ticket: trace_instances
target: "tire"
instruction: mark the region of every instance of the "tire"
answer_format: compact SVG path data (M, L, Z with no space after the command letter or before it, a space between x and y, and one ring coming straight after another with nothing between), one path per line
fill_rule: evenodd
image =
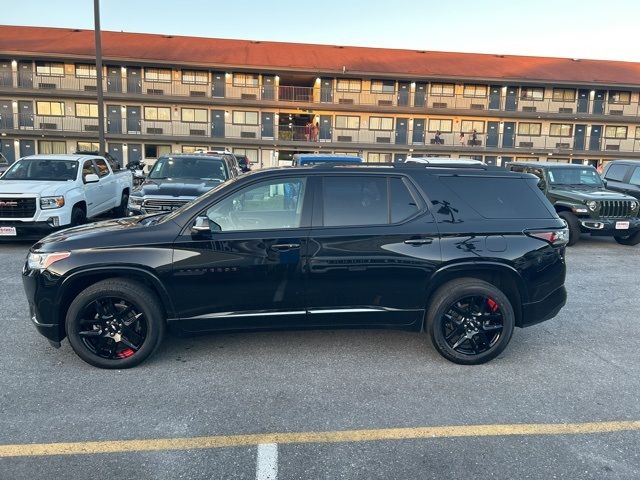
M630 246L634 246L640 243L640 231L634 233L626 236L617 235L613 235L616 242L622 245Z
M579 241L581 233L580 224L578 218L571 212L564 211L559 213L560 218L564 219L568 225L569 233L569 240L567 244L569 246L573 246Z
M125 217L127 213L129 195L127 192L123 192L121 197L121 201L119 206L114 209L115 216L118 217Z
M436 350L449 361L465 365L474 365L486 363L500 354L507 346L511 338L515 324L515 316L513 308L507 296L495 286L482 280L471 278L464 278L451 281L441 286L434 294L430 302L426 318L427 332ZM473 306L471 299L487 298L486 302L482 306L478 301L477 306L478 313L468 317L460 315L452 309L463 311L465 305ZM459 338L455 332L461 331Z
M96 367L108 369L123 369L136 366L148 358L160 345L165 333L165 320L160 301L154 293L142 284L131 280L114 278L101 281L90 286L77 295L71 304L67 313L65 324L67 336L74 351L82 360ZM120 326L107 324L112 321L117 323L120 314L129 316L121 320ZM111 301L111 306L101 310L93 309L98 302L107 306ZM117 314L109 317L108 313L115 310ZM99 319L100 311L104 313ZM132 322L127 324L127 318ZM115 299L120 299L118 304Z
M72 210L71 217L71 226L78 226L84 224L86 221L86 212L82 207L78 206L74 206Z

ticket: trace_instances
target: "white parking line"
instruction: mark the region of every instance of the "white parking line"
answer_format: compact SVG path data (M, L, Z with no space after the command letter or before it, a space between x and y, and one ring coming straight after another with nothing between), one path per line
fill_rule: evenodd
M257 450L256 480L276 480L278 471L278 453L277 444L273 443L267 444L259 444Z

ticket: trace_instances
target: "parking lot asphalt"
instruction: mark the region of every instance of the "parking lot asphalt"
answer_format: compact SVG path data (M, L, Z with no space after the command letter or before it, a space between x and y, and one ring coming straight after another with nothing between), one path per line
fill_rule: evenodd
M29 245L0 244L0 479L179 479L275 478L282 479L394 479L495 478L640 479L640 429L634 428L594 433L508 434L516 425L640 421L639 271L640 248L619 246L612 239L583 237L582 242L568 250L568 304L555 319L527 329L517 329L507 350L487 365L468 367L448 363L431 347L423 334L388 331L319 331L231 334L181 338L169 336L153 358L133 370L111 371L95 369L77 358L66 341L60 350L52 349L30 324L19 272ZM505 435L477 435L471 426L464 436L410 436L404 439L376 439L365 434L359 441L303 441L308 432L334 432L422 427L491 425L507 425ZM261 471L257 444L228 443L210 448L146 448L144 440L232 436L300 432L302 441L276 445ZM142 439L139 447L124 445L114 453L20 456L2 455L2 445L40 444Z

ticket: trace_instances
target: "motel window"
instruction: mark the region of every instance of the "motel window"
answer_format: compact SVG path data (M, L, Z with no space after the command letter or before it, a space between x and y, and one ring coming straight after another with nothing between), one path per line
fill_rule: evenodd
M235 148L232 152L237 155L242 155L246 156L249 162L252 163L258 163L258 150L256 149L251 149Z
M164 155L169 155L171 152L171 145L145 144L144 147L144 158L158 158Z
M171 69L145 68L144 73L144 80L152 82L171 82Z
M393 94L395 91L395 82L391 80L372 80L371 83L371 87L370 89L372 93L380 93Z
M204 71L182 70L182 84L208 84L208 72Z
M201 151L205 151L209 150L209 147L205 146L189 145L183 145L181 151L182 149L182 153L193 153Z
M62 141L57 141L40 140L38 143L38 154L66 154L66 142Z
M454 84L440 83L432 83L430 89L431 95L438 96L454 96Z
M369 152L367 155L367 162L370 163L388 163L392 162L392 155L393 154L389 153Z
M429 119L429 132L435 132L439 131L443 133L452 133L452 127L453 121L450 119Z
M145 120L158 121L171 121L171 112L169 107L144 107L144 116Z
M483 98L487 98L487 85L468 85L464 84L463 97Z
M36 114L44 116L64 116L64 103L62 102L36 101Z
M76 64L75 67L75 76L79 78L96 78L97 74L96 73L96 69L95 65L85 64Z
M79 141L76 145L76 151L99 151L99 143L97 142L93 142Z
M259 79L258 75L254 74L238 73L233 73L233 86L246 87L257 87L259 83Z
M233 124L242 125L258 125L258 112L250 111L233 111L233 115L232 118Z
M570 124L562 124L552 123L550 126L550 131L549 135L552 137L568 137L572 136L573 126Z
M541 131L542 123L534 123L520 122L518 125L518 135L533 136L541 136Z
M181 114L181 118L183 122L192 122L207 123L207 109L182 108Z
M340 92L361 92L361 79L337 79L336 90Z
M42 76L64 76L64 64L62 63L36 62L36 74Z
M604 134L605 138L612 139L627 139L627 126L605 126L605 130Z
M335 127L342 129L360 129L360 116L349 116L337 115L335 121Z
M553 101L564 102L574 102L576 98L576 89L570 89L554 88L553 90L552 97Z
M609 103L614 104L630 104L631 98L631 93L627 91L609 91Z
M635 131L635 137L636 139L640 139L640 126L636 126Z
M75 105L76 113L76 117L83 117L98 118L98 108L97 104L81 103L76 103Z
M538 87L522 87L521 90L520 97L521 99L538 101L544 99L544 88Z
M472 133L475 129L477 133L484 133L485 123L484 121L463 120L461 123L461 132L468 133Z
M369 122L369 130L382 130L386 131L393 130L393 117L370 117Z

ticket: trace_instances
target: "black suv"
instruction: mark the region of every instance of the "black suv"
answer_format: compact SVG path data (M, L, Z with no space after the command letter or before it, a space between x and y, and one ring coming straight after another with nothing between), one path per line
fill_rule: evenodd
M615 160L607 163L603 173L604 182L607 189L624 193L633 196L640 201L640 160Z
M167 327L186 333L293 328L376 327L426 331L438 351L449 360L464 364L480 364L497 356L507 346L515 326L524 327L554 317L566 302L564 253L568 235L565 225L537 187L537 177L479 165L453 168L398 164L377 166L328 166L266 169L234 178L172 213L111 220L64 230L49 236L32 246L22 276L34 325L56 347L66 335L77 354L87 362L102 368L127 368L142 362L159 346Z
M618 243L625 245L635 245L640 243L640 204L635 198L622 193L606 189L600 176L594 167L586 165L538 162L527 163L518 162L507 164L507 169L516 172L523 172L536 175L539 179L538 185L559 214L567 223L569 230L569 246L576 244L582 232L597 236L613 236Z

